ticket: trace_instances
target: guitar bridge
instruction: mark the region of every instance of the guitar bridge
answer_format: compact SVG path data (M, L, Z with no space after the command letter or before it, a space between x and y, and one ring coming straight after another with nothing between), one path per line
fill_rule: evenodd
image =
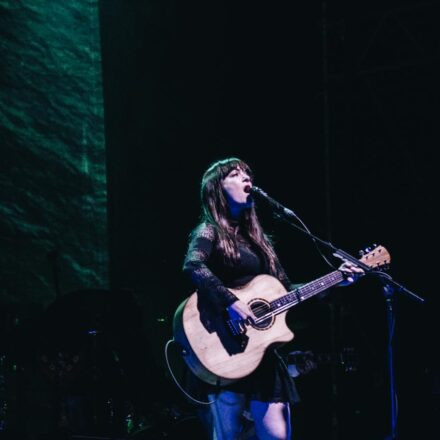
M247 330L246 326L246 322L243 320L227 320L228 327L233 338L229 341L233 344L231 344L228 351L232 354L242 352L246 349L249 339L246 335ZM233 350L232 347L236 347Z
M231 319L226 321L228 325L228 327L231 332L233 336L238 336L242 335L246 333L246 329L245 322L242 320L233 320Z

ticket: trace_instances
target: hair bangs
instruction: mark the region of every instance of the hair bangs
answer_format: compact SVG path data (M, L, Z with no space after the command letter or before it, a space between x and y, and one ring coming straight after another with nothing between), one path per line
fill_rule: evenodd
M239 169L248 174L252 179L252 173L250 168L245 162L238 158L232 157L219 161L215 162L210 166L205 174L205 179L209 179L215 177L222 179L224 179L229 173L235 169Z

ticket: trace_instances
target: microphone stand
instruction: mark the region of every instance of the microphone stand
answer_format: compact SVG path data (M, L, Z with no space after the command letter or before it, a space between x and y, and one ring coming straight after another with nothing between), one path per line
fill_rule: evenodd
M261 189L254 186L251 190L253 194L262 198L271 206L278 217L302 233L308 236L328 249L337 257L351 262L365 271L365 274L371 274L379 277L386 302L386 308L388 339L388 346L387 355L389 382L390 404L390 423L391 433L385 440L393 440L397 439L397 418L396 389L394 369L393 337L395 320L394 301L394 293L396 292L404 294L413 300L421 304L425 303L425 299L416 294L394 280L390 275L374 269L358 260L358 259L345 251L336 247L331 243L324 240L311 233L306 227L301 227L294 223L294 221L302 222L296 214L291 210L285 207L271 197Z

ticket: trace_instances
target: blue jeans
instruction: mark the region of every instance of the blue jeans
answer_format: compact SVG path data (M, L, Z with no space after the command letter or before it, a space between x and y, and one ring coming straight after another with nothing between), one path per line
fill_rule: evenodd
M268 440L285 440L290 439L291 432L290 421L290 412L288 403L274 403L254 401L248 402L244 394L237 393L225 390L215 394L208 395L210 401L216 401L201 411L202 419L210 434L211 440L249 440L253 439ZM250 408L250 414L246 411ZM258 438L256 432L259 434Z

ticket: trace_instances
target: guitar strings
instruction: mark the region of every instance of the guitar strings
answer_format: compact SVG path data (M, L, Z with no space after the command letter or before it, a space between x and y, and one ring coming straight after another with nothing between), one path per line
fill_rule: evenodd
M291 291L279 298L269 303L269 306L266 302L252 310L258 321L261 321L272 316L273 313L281 313L284 309L292 307L343 280L343 276L340 271L335 271L310 283L303 286L296 290ZM274 303L281 301L284 303L281 307L274 307ZM301 299L296 298L293 300L287 297L297 296ZM286 299L286 302L281 300Z
M343 280L344 276L340 270L335 271L330 273L295 290L289 292L283 296L269 303L269 308L266 302L252 310L257 317L257 321L264 321L264 319L269 318L274 314L278 314L287 309L294 306L303 301L329 288ZM382 254L382 260L379 262L371 261L366 265L369 267L379 267L389 263L389 256L388 251ZM274 303L283 299L286 298L287 302L283 302L281 306L274 307ZM379 253L380 253L384 250L381 246L373 249ZM287 299L289 296L293 296L295 293L296 300ZM363 259L368 258L368 254L363 256ZM374 258L375 252L370 252ZM366 263L359 259L364 265ZM264 314L257 316L260 312ZM268 309L270 313L266 313ZM326 284L329 280L330 282Z

